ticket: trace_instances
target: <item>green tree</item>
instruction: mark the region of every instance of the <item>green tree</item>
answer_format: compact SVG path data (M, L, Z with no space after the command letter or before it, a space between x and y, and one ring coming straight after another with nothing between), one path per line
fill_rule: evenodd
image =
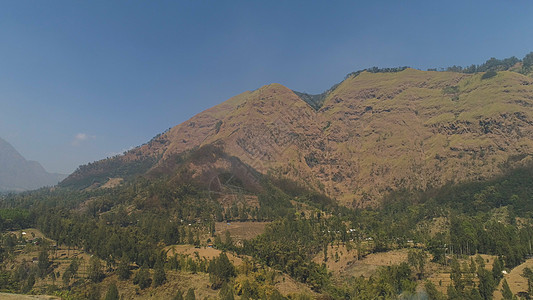
M141 289L145 289L151 285L152 281L149 270L146 266L142 266L137 273L134 278L133 281L134 284L138 284Z
M447 288L447 295L449 300L462 300L465 298L462 293L462 291L458 291L454 285L450 284Z
M49 270L50 263L49 258L48 252L46 249L43 249L39 252L38 261L39 276L42 278L43 278L48 274Z
M214 241L214 245L218 248L222 247L223 245L220 235L216 235Z
M530 268L526 267L521 275L523 277L527 279L528 281L528 294L529 296L533 295L533 272Z
M209 226L210 236L213 237L215 236L215 230L216 232L215 226L215 222L213 221L209 223ZM220 213L219 209L218 211L217 209L217 213Z
M227 282L230 278L236 276L236 272L235 268L228 258L225 252L222 252L219 256L212 259L208 267L208 272L210 276L210 280L212 284L212 288L217 289L221 287L223 283Z
M166 274L164 268L164 264L162 261L158 261L155 266L153 283L154 287L156 287L162 285L166 280Z
M268 300L284 300L288 298L283 297L283 295L276 289L274 289L268 297Z
M418 279L421 279L424 273L424 270L427 258L427 254L424 251L420 250L410 250L408 253L408 263L415 269L417 273Z
M26 280L26 282L23 287L22 289L24 293L28 293L33 287L34 286L36 281L34 273L30 273Z
M457 259L454 258L451 262L451 269L450 276L453 286L458 292L462 292L464 287L464 283L462 279L462 274L461 267Z
M482 256L478 254L477 256L476 254L475 261L478 267L478 271L479 269L480 268L485 268L485 260L481 257Z
M517 298L515 297L510 289L510 288L506 279L504 279L503 282L501 292L504 300L512 300Z
M243 284L242 285L242 289L241 287L242 293L241 298L242 300L246 300L253 299L253 292L254 292L250 283L248 280L245 280Z
M185 296L185 300L196 300L195 292L193 288L189 288L189 290L188 290L186 295Z
M176 294L173 298L173 300L184 300L183 296L183 292L180 290L179 289L176 293Z
M112 283L108 288L108 289L105 296L105 300L118 300L120 299L119 294L117 287L115 283Z
M103 267L101 262L97 257L93 255L90 259L89 263L88 274L88 276L87 274L89 280L95 283L97 283L103 280L105 276L103 271Z
M232 287L227 283L224 283L218 295L219 299L224 300L235 300L234 295Z
M444 233L440 232L428 241L428 251L432 254L433 258L432 261L435 262L439 263L444 264L445 260L445 251L446 247L444 245L446 244L445 237Z
M502 271L504 270L504 263L502 258L500 257L499 257L494 260L492 271L492 274L497 284L502 279L503 275Z
M51 272L50 274L50 278L52 281L53 285L55 285L56 278L57 280L56 274L55 272Z
M492 296L494 291L496 287L496 283L493 276L492 277L492 273L487 270L483 268L479 267L478 270L477 277L478 275L479 282L478 286L479 288L479 292L483 299L492 299Z
M90 300L100 300L101 298L101 293L100 286L99 286L95 284L89 286L85 299L86 298Z
M201 245L200 244L199 231L196 231L196 237L194 241L194 245L197 246Z
M70 284L71 279L75 278L77 274L79 268L79 264L80 264L79 260L75 258L76 259L73 259L67 268L64 272L62 278L63 282L65 286L69 286Z
M481 76L481 78L482 80L491 78L496 76L498 72L491 70L489 71L488 71Z
M194 243L194 235L190 227L188 229L188 240L187 238L188 244L193 245Z
M225 234L225 245L227 248L231 248L233 245L233 241L231 237L231 235L228 229L227 231L226 229Z
M433 283L429 281L426 281L426 283L424 285L425 290L428 296L429 300L444 300L445 298L445 296L440 292L437 289Z
M471 288L469 295L465 293L465 296L469 296L464 298L466 298L470 300L482 300L484 299L480 293L481 292L477 289L473 288L472 290Z
M522 61L523 63L523 68L529 71L533 65L533 52L531 52L525 56Z
M120 280L128 280L131 276L132 273L130 269L129 260L124 256L123 256L118 266L117 271L118 276Z

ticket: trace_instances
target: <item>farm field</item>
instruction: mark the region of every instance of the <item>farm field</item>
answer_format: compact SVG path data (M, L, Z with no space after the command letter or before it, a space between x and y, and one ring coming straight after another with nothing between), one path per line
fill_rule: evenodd
M266 225L271 222L216 222L215 227L216 233L224 237L226 231L229 231L232 239L235 240L244 240L251 239L264 232Z

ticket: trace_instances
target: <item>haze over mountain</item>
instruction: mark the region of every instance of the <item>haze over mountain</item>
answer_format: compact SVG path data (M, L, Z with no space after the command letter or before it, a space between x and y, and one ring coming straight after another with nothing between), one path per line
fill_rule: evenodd
M54 185L66 177L66 175L48 173L37 161L28 161L11 145L0 137L0 191L22 191L36 189L41 187Z
M322 95L309 95L296 92L279 84L271 84L252 91L245 92L199 114L153 139L148 143L117 157L83 166L64 181L64 185L104 184L107 178L149 173L150 169L176 177L177 166L184 165L203 181L211 180L204 175L214 169L225 170L235 175L235 169L217 153L236 158L252 170L292 179L335 198L344 205L363 206L374 204L391 190L425 190L452 182L474 181L490 178L503 172L508 168L530 161L533 150L533 78L514 72L478 73L422 71L402 68L391 72L359 72L351 74L341 83ZM208 152L214 157L208 162L184 161L182 155L207 146L216 147L216 151Z

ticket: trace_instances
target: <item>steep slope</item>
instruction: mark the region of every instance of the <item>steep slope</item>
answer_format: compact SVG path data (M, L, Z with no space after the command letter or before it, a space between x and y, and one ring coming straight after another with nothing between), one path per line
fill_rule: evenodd
M63 182L64 185L77 185L81 180L88 183L87 179L95 176L110 177L116 176L118 162L126 164L138 163L140 161L155 158L154 168L161 170L163 165L173 165L177 154L192 151L204 145L216 144L222 147L224 152L239 159L251 169L264 173L272 169L291 169L284 171L284 175L290 175L299 179L306 175L311 179L311 174L295 172L305 166L304 157L299 157L301 149L308 148L310 143L319 143L321 132L316 111L304 102L289 89L279 84L271 84L254 91L244 93L199 114L187 121L158 136L148 143L130 151L124 155L82 167ZM119 174L128 177L130 173ZM176 168L167 168L170 172ZM320 183L315 179L316 185Z
M251 92L246 92L201 113L155 138L150 142L114 159L126 165L148 158L153 159L153 169L167 165L176 155L197 149L202 146L216 144L227 154L261 173L270 173L295 179L336 198L345 205L364 206L373 204L389 191L401 189L422 190L447 183L480 180L502 173L509 163L520 164L529 159L533 151L533 79L517 73L503 71L490 78L484 78L482 74L469 74L449 72L430 72L407 69L400 72L380 73L363 72L354 74L324 95L320 105L311 106L290 89L278 84L272 84ZM81 168L64 182L69 183L95 175ZM104 162L92 164L104 176L110 172L109 168L102 168Z
M23 157L6 141L0 138L0 191L21 191L35 189L40 187L54 185L64 178L66 176L59 174L49 174L38 162L32 161L28 161Z
M341 164L329 164L332 174L342 174L344 183L335 185L347 201L352 194L357 199L365 199L367 195L381 195L391 189L425 189L431 186L440 186L448 181L455 182L485 179L501 172L503 163L516 155L533 153L532 132L533 81L529 78L516 73L502 72L490 79L481 79L482 74L472 75L447 72L426 72L409 69L398 73L374 74L365 72L344 82L330 95L321 111L331 123L326 133L332 147L331 151Z

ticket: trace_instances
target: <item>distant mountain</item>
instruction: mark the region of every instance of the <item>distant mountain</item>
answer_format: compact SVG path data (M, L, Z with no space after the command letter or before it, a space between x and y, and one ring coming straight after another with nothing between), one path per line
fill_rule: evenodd
M16 149L7 142L0 138L0 191L22 191L36 189L41 187L54 185L66 177L65 175L48 173L37 161L28 161L18 153Z
M389 192L400 190L422 191L452 182L467 182L487 179L504 172L509 168L526 163L533 158L533 79L529 76L509 71L492 71L477 73L422 71L409 68L370 70L349 74L344 81L319 96L296 92L279 84L271 84L252 91L245 92L199 114L123 155L81 167L64 181L63 185L81 187L104 184L109 178L126 177L137 174L175 176L186 171L206 183L220 179L206 178L203 174L214 174L213 169L233 174L231 164L219 157L233 157L254 171L239 174L263 173L291 179L328 195L349 206L364 206L373 205ZM218 155L208 152L213 161L200 163L187 160L187 153L205 151L209 145L216 146Z

